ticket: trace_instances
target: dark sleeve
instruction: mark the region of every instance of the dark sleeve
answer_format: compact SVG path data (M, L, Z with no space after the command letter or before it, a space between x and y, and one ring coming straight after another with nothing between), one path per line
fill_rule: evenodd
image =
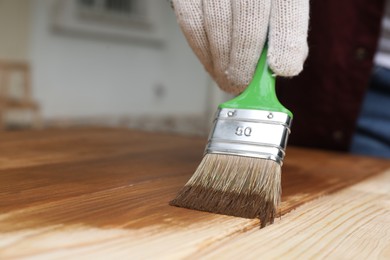
M280 101L293 112L294 117L289 144L310 147L346 151L349 146L365 91L367 86L380 32L381 19L384 7L384 0L312 0L311 5L311 16L309 32L309 56L305 64L303 72L299 76L289 79L277 78L277 91Z

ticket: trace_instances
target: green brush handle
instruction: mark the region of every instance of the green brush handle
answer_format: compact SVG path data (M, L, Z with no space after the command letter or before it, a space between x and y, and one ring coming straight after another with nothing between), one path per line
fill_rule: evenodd
M219 108L242 109L259 110L263 110L277 112L282 112L288 114L292 119L293 113L283 106L279 101L276 95L275 88L275 78L272 73L267 64L267 47L264 47L263 51L260 58L255 71L253 80L242 94L226 102L219 105Z

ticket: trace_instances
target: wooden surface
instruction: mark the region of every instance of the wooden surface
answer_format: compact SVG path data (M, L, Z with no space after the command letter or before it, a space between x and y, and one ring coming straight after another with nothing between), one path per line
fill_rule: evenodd
M0 138L0 259L24 257L40 259L47 258L130 258L134 259L229 258L265 259L282 258L330 258L355 259L390 258L390 161L289 147L283 171L283 198L280 212L283 216L273 225L259 230L257 220L249 220L195 211L168 206L168 202L191 176L201 159L205 142L204 138L195 138L121 130L95 129L77 129L3 133Z

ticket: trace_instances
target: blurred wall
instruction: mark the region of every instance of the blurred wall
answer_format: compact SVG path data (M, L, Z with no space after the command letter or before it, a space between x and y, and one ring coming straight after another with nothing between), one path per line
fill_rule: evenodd
M207 98L210 81L202 67L189 48L176 23L175 16L166 1L158 0L148 0L155 27L161 40L162 46L152 46L127 41L113 40L108 38L90 37L86 35L55 32L51 29L54 0L31 0L31 42L30 49L33 68L33 77L34 95L42 105L43 115L45 119L84 117L100 115L117 117L125 115L134 116L153 116L157 117L170 116L204 116L207 106ZM27 1L11 1L15 5L23 5L28 6ZM19 14L15 19L21 19Z
M0 59L23 60L27 60L29 56L29 39L31 31L30 23L31 5L30 0L0 0Z

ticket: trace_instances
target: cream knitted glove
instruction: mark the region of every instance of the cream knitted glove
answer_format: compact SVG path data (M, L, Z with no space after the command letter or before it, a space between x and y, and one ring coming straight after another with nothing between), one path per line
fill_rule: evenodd
M178 22L189 44L208 72L218 84L220 88L230 93L235 94L242 92L251 80L266 39L268 38L268 63L274 74L282 76L295 76L301 71L308 52L307 41L307 35L309 12L309 0L172 0Z

